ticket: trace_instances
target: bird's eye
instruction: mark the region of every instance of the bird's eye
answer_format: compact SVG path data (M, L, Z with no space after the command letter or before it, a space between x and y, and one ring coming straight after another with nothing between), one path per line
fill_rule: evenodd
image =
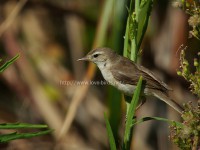
M94 54L93 57L96 58L100 55L98 54Z

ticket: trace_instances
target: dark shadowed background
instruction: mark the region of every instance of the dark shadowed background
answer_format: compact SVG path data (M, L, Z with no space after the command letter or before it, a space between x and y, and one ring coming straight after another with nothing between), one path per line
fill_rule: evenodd
M103 10L106 5L104 0L62 0L58 1L48 0L0 0L0 58L5 61L20 53L20 58L12 65L0 75L0 123L9 122L23 122L37 124L46 124L55 131L52 134L24 140L18 140L0 145L0 149L19 150L48 150L52 149L59 150L100 150L109 149L108 141L103 113L108 111L115 136L120 140L123 134L123 130L125 122L125 105L120 92L105 83L99 71L94 68L88 68L88 63L76 61L95 47L94 41L95 35L99 34L96 27L101 23L100 17ZM188 39L188 33L190 29L188 25L188 16L181 10L177 8L173 8L168 0L162 0L154 3L147 31L141 47L140 60L141 64L154 72L157 76L168 84L174 90L170 94L177 102L181 104L190 100L195 103L195 98L188 89L189 85L183 78L177 76L176 72L179 68L179 63L180 45L187 46L186 52L188 60L192 62L195 54L200 47L199 41L193 38ZM177 148L168 139L169 132L168 125L164 122L149 121L135 126L132 148L136 150L176 150ZM113 5L106 34L103 44L98 46L102 47L106 46L115 49L119 54L123 54L123 45L126 22L128 1L122 3L116 0ZM158 116L176 120L180 119L178 114L164 103L159 101L149 96L146 103L137 112L138 118L146 116ZM83 79L96 71L96 73L89 82L82 82ZM0 130L0 133L10 133L6 130ZM80 85L85 86L91 85L87 88L80 88Z

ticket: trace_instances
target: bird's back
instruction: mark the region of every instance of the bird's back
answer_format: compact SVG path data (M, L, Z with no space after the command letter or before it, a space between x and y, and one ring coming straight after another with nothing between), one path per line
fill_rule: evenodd
M111 71L112 73L114 78L119 81L125 84L136 85L138 81L140 76L142 76L144 81L146 82L145 88L148 88L154 90L158 90L167 93L168 90L171 90L167 85L156 77L151 71L144 67L136 64L127 58L121 56L114 66L113 65ZM121 66L121 68L118 68L118 66Z

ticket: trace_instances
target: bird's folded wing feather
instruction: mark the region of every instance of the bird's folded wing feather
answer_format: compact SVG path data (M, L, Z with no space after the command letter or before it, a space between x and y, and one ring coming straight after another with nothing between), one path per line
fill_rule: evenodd
M152 72L145 68L141 66L139 66L130 61L131 60L126 59L122 59L118 62L124 67L122 68L118 68L116 67L120 65L114 64L116 65L112 66L111 72L114 78L120 82L124 84L136 85L138 81L140 76L143 76L143 80L147 81L146 82L146 88L155 89L160 90L165 92L166 91L171 90L166 84L155 77Z

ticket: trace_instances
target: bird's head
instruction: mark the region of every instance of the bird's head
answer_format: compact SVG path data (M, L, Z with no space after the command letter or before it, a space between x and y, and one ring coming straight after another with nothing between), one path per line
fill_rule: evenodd
M77 60L80 61L90 61L98 65L99 67L106 64L107 62L111 62L114 58L116 55L116 53L114 52L115 51L109 48L97 48L91 51L84 57L80 59Z

